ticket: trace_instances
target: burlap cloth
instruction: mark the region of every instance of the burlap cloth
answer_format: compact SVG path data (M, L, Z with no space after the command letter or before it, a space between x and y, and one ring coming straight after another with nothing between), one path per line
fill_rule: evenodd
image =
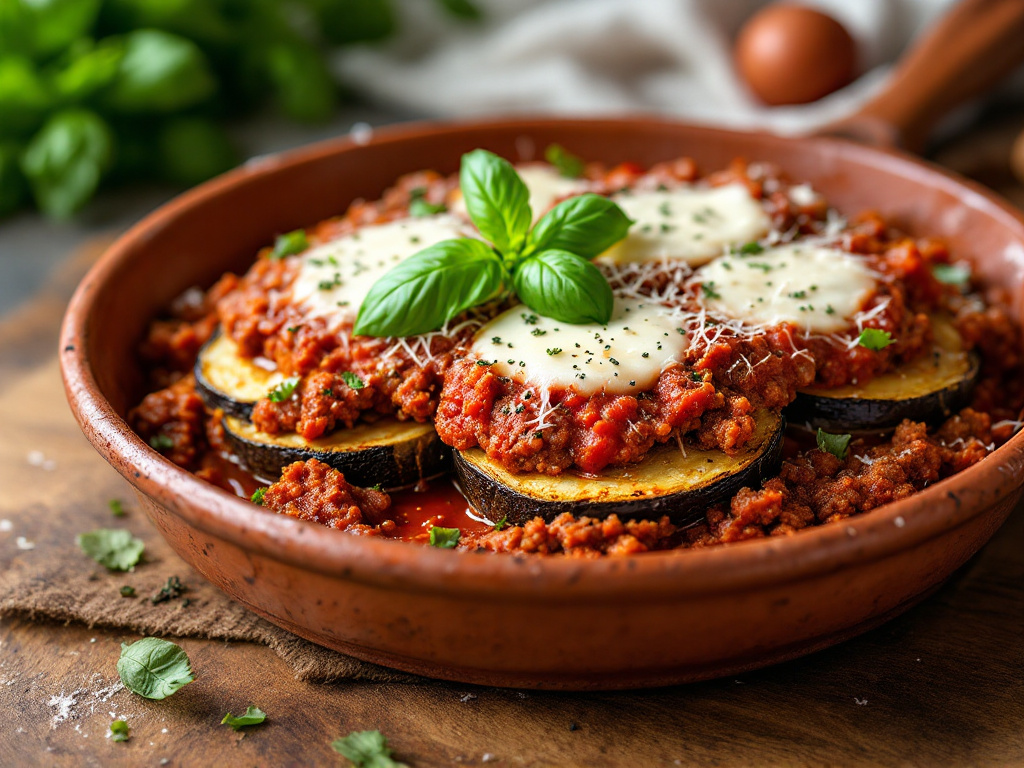
M383 682L417 681L422 679L365 663L298 638L248 611L207 582L172 551L136 506L129 485L100 458L83 437L66 404L56 359L57 329L68 295L85 267L95 256L95 250L80 255L61 270L47 289L33 301L0 320L0 615L124 629L142 635L205 638L267 644L293 668L297 678L309 681L365 680ZM129 573L111 573L88 557L76 546L75 535L98 528L126 528L145 542L144 561ZM175 575L188 588L177 598L155 603L150 599ZM113 498L123 502L127 515L115 518L108 505ZM121 586L133 586L135 597L121 597Z

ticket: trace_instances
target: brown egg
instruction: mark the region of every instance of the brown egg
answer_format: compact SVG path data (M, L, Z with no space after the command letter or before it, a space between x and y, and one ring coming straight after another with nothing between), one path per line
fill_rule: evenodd
M857 57L855 42L843 26L833 18L816 10L792 4L784 3L770 6L757 13L745 24L736 41L734 52L737 69L754 93L767 104L774 105L807 103L819 99L848 84L856 75Z

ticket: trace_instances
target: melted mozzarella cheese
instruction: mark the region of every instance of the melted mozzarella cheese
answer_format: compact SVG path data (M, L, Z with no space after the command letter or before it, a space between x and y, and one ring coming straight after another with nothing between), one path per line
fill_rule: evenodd
M684 260L692 265L702 264L726 251L729 245L757 240L766 235L770 228L770 221L761 204L750 195L746 187L740 184L730 184L714 188L686 187L672 190L621 192L612 198L634 222L626 238L601 255L600 259L619 263L674 259Z
M513 307L485 325L475 335L471 351L482 360L494 361L492 369L498 374L536 385L542 390L573 387L587 397L602 390L612 394L639 392L651 388L665 367L680 360L688 344L688 337L681 332L671 313L658 305L641 301L617 299L611 319L607 325L592 324L574 325L537 315L524 305Z
M566 178L551 166L539 163L516 166L517 172L529 190L529 203L533 217L533 222L537 221L561 199L586 192L590 184L586 179ZM451 211L463 217L469 218L461 192L457 190L453 194L449 207Z
M861 259L837 249L796 243L773 247L758 254L724 256L701 268L696 274L702 284L702 303L709 309L754 325L790 322L812 333L831 333L843 330L850 325L850 318L859 311L876 285L875 277Z
M470 228L461 219L447 214L403 219L381 224L368 226L306 251L296 257L300 262L300 268L292 289L292 301L305 307L307 316L322 316L354 319L362 302L375 282L397 264L424 248L444 240L472 236Z

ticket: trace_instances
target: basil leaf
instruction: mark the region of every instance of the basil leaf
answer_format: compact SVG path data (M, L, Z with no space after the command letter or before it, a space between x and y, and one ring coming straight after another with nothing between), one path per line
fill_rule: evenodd
M109 727L111 735L111 740L115 742L127 742L130 738L130 730L125 720L114 720Z
M867 328L862 330L858 338L859 345L873 351L879 351L894 343L890 332L872 328Z
M437 329L462 312L496 296L503 287L503 267L499 258L488 245L469 238L443 241L427 248L398 264L376 282L361 305L354 329L356 335L383 337L391 336L400 337L429 332Z
M239 160L230 138L221 126L209 119L198 117L182 117L165 122L157 136L158 161L162 177L177 184L188 186L197 184L232 168Z
M518 266L514 278L514 287L521 300L534 311L557 320L574 324L607 323L611 316L614 302L612 291L606 279L592 263L576 255L563 250L547 250L526 259Z
M539 220L530 235L531 247L536 250L557 249L568 251L586 259L592 259L625 237L633 223L616 203L607 198L591 193L563 200Z
M249 705L244 714L236 717L227 712L222 720L220 724L226 724L238 732L242 727L246 726L262 724L266 718L266 714L257 707Z
M460 175L460 186L467 212L479 231L503 253L508 254L517 251L523 244L529 231L532 220L528 189L509 162L486 150L478 149L462 156Z
M569 152L564 147L554 142L545 149L545 160L556 168L562 177L569 178L578 178L582 176L585 169L585 165L581 158Z
M151 637L146 637L130 645L122 644L121 654L117 664L117 670L124 686L133 692L146 698L159 700L171 695L182 687L195 679L187 655L184 650L173 642Z
M279 108L287 117L304 122L321 122L329 118L334 111L337 100L337 89L323 57L316 48L307 43L290 41L273 44L263 56Z
M69 51L62 67L55 72L52 79L55 90L64 99L73 102L80 102L90 97L112 82L117 74L123 54L123 46L117 39L102 40L98 45L87 39L82 39L74 44Z
M90 110L71 109L55 113L30 142L21 160L22 170L28 179L39 207L48 214L57 217L67 217L83 206L95 191L112 158L112 136L107 124L96 114Z
M30 60L21 56L0 54L0 137L15 139L25 138L39 127L47 113L56 106L56 100L50 86L37 70ZM3 38L0 34L0 51L5 51ZM0 11L0 27L4 21ZM0 4L0 9L6 7Z
M92 27L100 10L101 0L34 0L27 2L20 0L19 4L29 11L32 21L31 39L34 52L41 57L60 52L78 38L87 34Z
M16 142L0 142L0 217L15 210L16 210L27 196L28 188L19 164L22 149Z
M132 536L129 531L121 529L100 529L78 535L76 541L80 548L88 555L101 564L111 570L127 571L138 563L144 551L144 542Z
M962 265L948 264L936 264L932 266L932 275L941 283L963 287L969 284L971 277L971 273L970 269Z
M845 459L852 436L849 434L836 435L825 432L819 428L816 439L819 450L830 453L840 460Z
M436 526L430 529L429 540L431 546L439 548L454 548L457 544L461 536L461 531L457 528L448 528Z
M154 29L141 29L123 36L124 52L117 76L105 94L105 102L115 110L131 113L171 112L193 106L208 99L215 92L216 84L205 55L192 41L174 34Z
M346 736L331 742L331 747L352 762L356 768L408 768L406 764L393 760L393 751L389 748L387 739L377 730L353 732Z
M482 12L474 3L469 0L438 0L441 6L454 17L469 21L476 21L482 19Z

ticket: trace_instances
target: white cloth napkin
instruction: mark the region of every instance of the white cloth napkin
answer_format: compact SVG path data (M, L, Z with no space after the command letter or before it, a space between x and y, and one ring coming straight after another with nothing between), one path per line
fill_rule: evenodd
M802 0L838 18L857 41L862 75L848 86L813 104L767 108L748 93L732 67L732 41L745 20L764 4L764 0L476 0L486 18L478 24L456 23L438 13L438 4L427 0L400 0L401 34L385 46L348 49L333 61L339 75L376 102L432 116L449 117L499 113L551 113L595 115L628 112L650 112L681 116L688 120L742 128L767 128L786 133L804 131L849 113L881 87L892 64L910 40L952 4L952 0Z

